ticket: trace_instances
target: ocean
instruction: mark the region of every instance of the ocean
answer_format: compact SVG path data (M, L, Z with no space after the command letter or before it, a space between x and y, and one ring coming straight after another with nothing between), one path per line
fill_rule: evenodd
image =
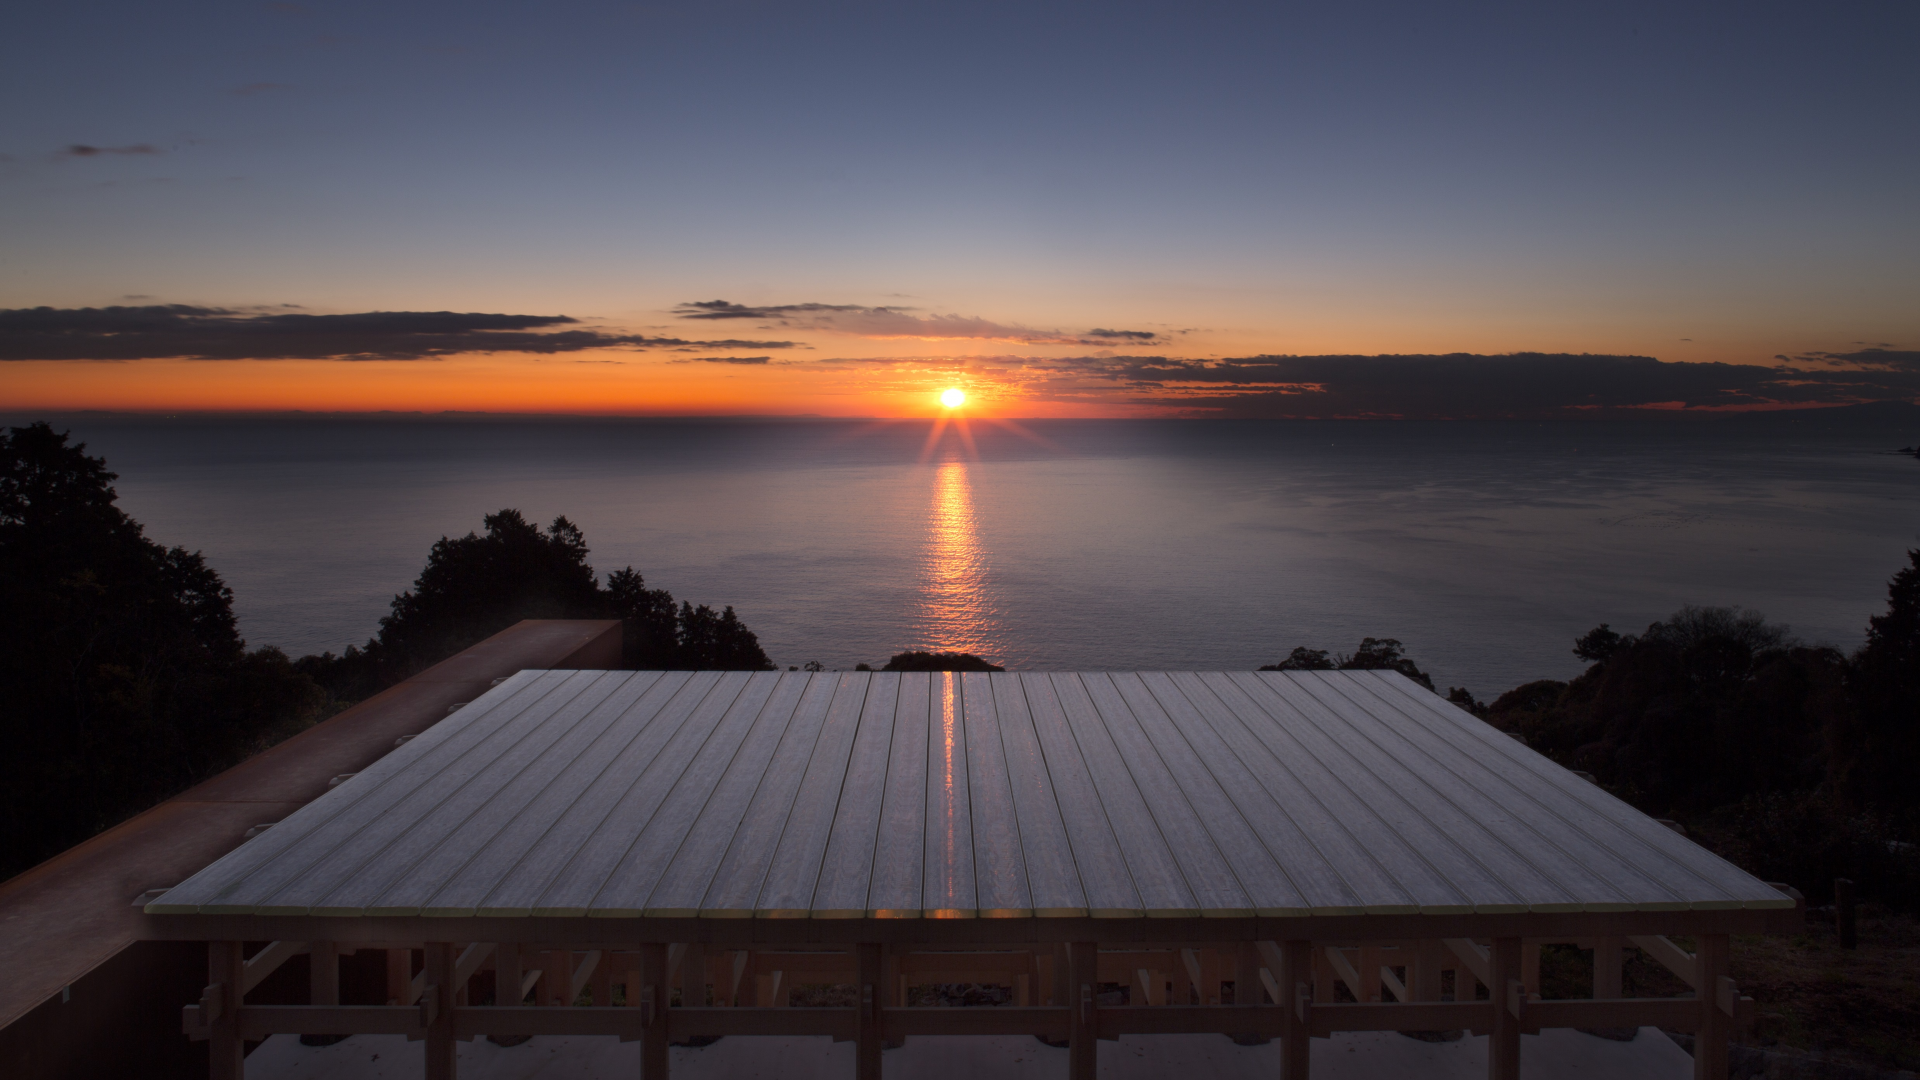
M80 415L52 418L119 474L120 503L158 542L200 550L231 586L244 637L298 655L364 642L440 537L480 529L483 514L510 507L542 522L564 514L583 528L601 573L631 565L682 600L735 607L776 662L846 668L909 648L969 650L1015 669L1240 669L1276 661L1297 645L1350 652L1364 636L1397 638L1441 688L1462 684L1484 699L1529 679L1577 674L1572 639L1601 622L1632 632L1686 604L1746 606L1787 624L1804 640L1853 649L1885 602L1885 584L1920 538L1920 460L1886 452L1914 441L1907 425L1858 419L1579 422L1125 421L924 422L554 419L442 416L180 418Z

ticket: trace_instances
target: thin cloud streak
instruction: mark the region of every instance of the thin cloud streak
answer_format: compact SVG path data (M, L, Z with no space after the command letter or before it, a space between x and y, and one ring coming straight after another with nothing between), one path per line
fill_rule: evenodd
M1106 329L1072 332L1036 330L977 317L954 314L916 314L917 309L907 307L830 304L813 302L781 305L745 305L722 300L679 303L672 311L680 318L694 320L754 319L787 328L828 332L881 340L990 340L1021 344L1110 347L1120 343L1138 346L1163 343L1164 338L1156 332Z
M783 349L797 346L791 341L703 340L548 328L578 324L569 316L439 312L377 312L319 315L283 311L255 312L174 304L70 309L50 308L0 309L0 361L86 361L179 358L214 360L279 359L367 360L423 360L468 353L517 353L551 355L597 349Z

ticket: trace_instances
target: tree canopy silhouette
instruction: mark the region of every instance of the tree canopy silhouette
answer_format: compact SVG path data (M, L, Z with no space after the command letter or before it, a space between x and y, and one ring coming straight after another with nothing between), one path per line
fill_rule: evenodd
M1327 651L1298 646L1285 658L1276 664L1264 665L1257 670L1266 671L1311 670L1391 670L1399 672L1430 690L1434 689L1433 680L1402 652L1403 646L1397 639L1366 637L1354 653L1331 656Z
M0 877L9 876L182 789L318 718L325 697L277 648L248 651L237 633L230 591L199 553L155 543L116 505L115 474L44 422L0 434L0 621L6 637L0 645L0 732L10 763L0 775Z
M953 652L905 651L892 656L880 671L917 672L948 671L966 672L971 671L998 672L1006 670L1003 666L993 664L971 653Z
M774 666L730 606L719 612L704 605L680 604L665 590L651 589L631 566L612 573L603 588L587 558L589 551L583 532L562 515L543 530L510 508L483 518L484 533L437 540L412 588L395 597L377 635L363 647L350 647L343 656L302 657L300 665L341 697L360 698L393 684L524 619L622 619L624 639L623 663L629 668L771 670Z

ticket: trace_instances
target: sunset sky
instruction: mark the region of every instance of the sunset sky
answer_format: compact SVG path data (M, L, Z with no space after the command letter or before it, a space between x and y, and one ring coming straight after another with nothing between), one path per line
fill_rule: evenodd
M1920 398L1920 7L1908 1L1818 4L1069 4L79 3L19 9L0 44L0 401L16 408L407 410L874 415L935 413L940 388L965 386L972 410L1001 415L1517 415L1600 408L1779 406Z

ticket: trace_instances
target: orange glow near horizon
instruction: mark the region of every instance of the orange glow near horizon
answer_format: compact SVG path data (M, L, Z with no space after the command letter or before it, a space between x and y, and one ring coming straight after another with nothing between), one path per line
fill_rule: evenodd
M1121 403L1027 401L1018 385L1001 379L985 384L986 393L962 391L950 381L962 364L933 359L888 365L846 365L809 360L736 365L613 352L543 359L514 355L471 355L419 361L266 360L262 361L149 360L122 362L16 361L0 366L0 397L11 410L173 412L423 412L462 411L512 413L627 415L802 415L938 419L958 412L945 395L956 392L970 415L984 402L989 411L1052 416L1126 416L1142 412Z

